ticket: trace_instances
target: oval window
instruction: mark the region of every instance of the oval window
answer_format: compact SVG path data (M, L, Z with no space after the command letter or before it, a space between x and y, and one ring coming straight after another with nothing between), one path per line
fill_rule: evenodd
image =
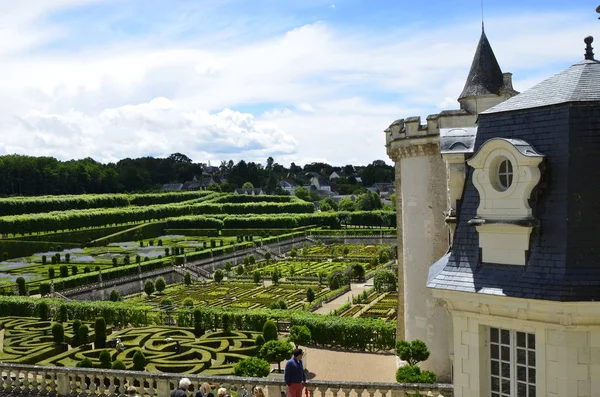
M509 159L504 159L500 161L498 168L498 172L497 176L498 186L501 191L505 191L512 185L513 177L513 169L512 164Z

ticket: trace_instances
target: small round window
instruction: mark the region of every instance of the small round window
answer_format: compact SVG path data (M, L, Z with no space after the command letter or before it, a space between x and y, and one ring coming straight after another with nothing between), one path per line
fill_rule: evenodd
M509 159L504 158L499 163L497 176L498 186L499 190L504 191L508 189L512 185L513 179L513 169L512 164Z

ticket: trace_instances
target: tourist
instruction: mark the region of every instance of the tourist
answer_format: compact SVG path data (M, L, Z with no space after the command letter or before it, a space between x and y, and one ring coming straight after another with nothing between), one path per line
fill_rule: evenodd
M217 390L217 397L226 397L226 396L228 393L226 388L222 387Z
M265 397L264 391L262 387L258 386L257 386L254 388L253 397Z
M286 364L284 374L284 380L288 390L288 397L302 397L302 393L303 387L306 382L306 379L302 363L303 351L297 348L293 352L293 356Z
M211 389L210 385L206 382L204 382L201 386L199 390L196 392L195 397L214 397L214 395L211 391Z
M182 350L182 348L179 341L176 341L175 348L175 352L176 354L180 354Z
M175 390L171 393L171 397L188 397L188 395L187 391L190 385L191 385L191 381L187 378L182 378L179 383L179 388Z
M129 386L127 390L127 392L129 397L139 397L137 393L137 390L135 386Z

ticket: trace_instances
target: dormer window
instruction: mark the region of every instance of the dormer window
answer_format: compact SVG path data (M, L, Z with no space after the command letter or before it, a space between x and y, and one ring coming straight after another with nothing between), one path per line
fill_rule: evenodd
M529 200L532 190L539 182L541 174L538 166L544 157L526 142L521 140L495 138L484 143L474 157L467 162L474 168L473 183L479 193L480 200L476 218L468 222L476 227L479 234L479 245L482 250L482 261L487 263L525 265L529 243L529 236L536 222L529 204Z
M513 177L513 169L512 164L509 159L504 158L500 158L500 164L498 168L497 177L497 189L500 191L504 191L508 189L512 185Z

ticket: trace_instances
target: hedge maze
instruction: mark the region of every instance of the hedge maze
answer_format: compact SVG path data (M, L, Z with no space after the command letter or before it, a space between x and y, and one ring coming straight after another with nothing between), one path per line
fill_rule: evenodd
M186 299L192 299L195 305L245 309L252 309L267 308L274 302L282 300L286 303L288 310L301 309L306 303L306 292L308 287L312 288L315 294L315 299L319 298L329 291L328 289L317 285L301 286L290 284L271 285L264 287L249 283L211 283L202 285L198 284L186 286L176 286L168 288L164 294L147 297L143 296L131 300L146 302L158 306L165 299L171 300L174 305L182 306Z
M256 354L255 340L257 333L247 331L215 332L206 333L199 338L195 337L192 328L181 328L156 326L152 327L129 328L109 334L109 338L119 338L125 348L120 352L115 348L107 348L113 361L118 360L124 363L127 369L133 369L133 356L138 350L143 353L147 361L146 370L153 372L164 372L188 374L225 375L233 375L233 367L238 361ZM5 333L3 351L0 355L0 361L8 363L35 364L46 366L74 367L85 358L89 358L95 367L100 364L99 357L103 349L92 349L92 344L69 348L67 344L55 345L51 332L52 322L31 318L4 317L0 319ZM71 328L71 323L65 323L65 336L68 341L73 336L68 332ZM181 346L181 352L177 354L175 348L177 340ZM94 336L92 331L89 338L93 340ZM92 324L86 324L92 329Z

